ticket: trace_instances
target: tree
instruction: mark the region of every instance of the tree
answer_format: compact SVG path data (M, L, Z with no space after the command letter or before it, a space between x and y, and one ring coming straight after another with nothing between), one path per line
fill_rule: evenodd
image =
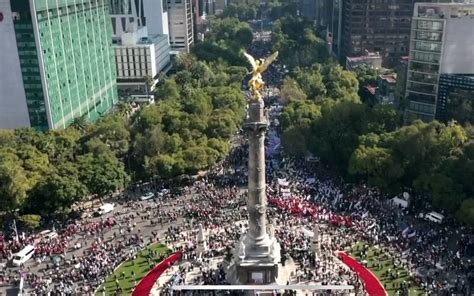
M129 129L128 131L127 121L120 116L109 116L105 117L96 124L90 136L95 137L99 139L109 147L119 158L124 157L129 150L130 137L131 137Z
M37 215L27 214L29 215L23 215L19 217L19 221L21 221L25 226L31 230L37 229L40 226L42 218L41 216Z
M218 159L219 153L211 148L197 146L195 147L189 147L183 151L183 159L187 166L186 171L190 173L196 173L200 170L202 170L208 167Z
M321 100L323 96L325 96L327 92L326 87L323 81L323 76L321 72L321 68L319 65L315 65L309 70L304 70L300 68L296 68L293 72L293 75L298 83L302 88L307 97L315 101Z
M28 201L28 208L30 212L37 213L43 216L49 216L56 213L67 213L75 202L82 200L88 193L87 187L79 181L78 176L77 168L69 167L74 169L68 169L69 173L73 172L73 174L65 174L65 172L60 172L60 174L52 174L48 176L36 186L33 190Z
M381 133L393 131L400 127L401 117L400 113L396 109L389 105L374 105L370 110L369 115L368 113L369 119L368 127L371 132L379 134Z
M287 129L283 132L282 139L282 144L285 150L288 154L296 157L304 155L307 155L308 151L308 139L310 132L310 126L306 124L301 125L292 126Z
M331 98L335 100L346 99L355 102L361 102L358 95L359 85L357 79L354 73L344 70L341 66L337 65L338 66L327 65L324 70L324 83L326 87L327 91L327 95Z
M230 3L224 10L222 16L225 17L237 18L242 21L245 21L255 19L257 15L257 7L254 3L254 5L249 5L245 3Z
M350 174L359 174L367 177L369 185L378 187L383 190L397 192L400 187L400 179L403 175L404 171L398 160L394 158L390 149L377 147L367 147L362 145L355 150L350 158L348 170Z
M474 122L474 104L472 100L473 96L472 97L472 92L464 91L458 91L457 93L453 93L449 95L447 102L446 110L447 110L446 118L455 120L461 123L461 124L472 123Z
M359 81L359 86L363 87L368 85L372 85L376 84L378 77L379 73L380 74L378 70L367 64L361 64L357 66L356 66L354 70L355 73L357 77L358 83Z
M279 58L282 63L292 69L296 67L310 67L314 64L324 62L329 58L329 55L326 44L322 39L318 37L311 22L291 16L287 16L275 21L273 29L274 50L278 50L280 53Z
M73 161L80 142L81 136L82 136L81 132L73 128L67 128L60 130L52 130L43 135L40 142L36 146L41 152L47 154L50 162L53 165L57 165L66 161Z
M458 218L460 220L471 226L474 225L474 198L470 198L463 201L456 215Z
M165 79L163 83L158 86L155 91L155 95L158 99L167 100L172 100L176 99L180 97L179 90L178 86L174 80L170 79Z
M82 114L84 115L74 118L70 126L75 129L76 129L81 132L86 132L87 130L90 126L90 124L87 118L87 114Z
M124 165L117 159L113 153L109 151L109 152L96 156L90 153L78 156L77 160L79 172L79 180L86 185L88 190L91 194L95 194L101 197L105 196L125 187L128 182L128 177L124 169Z
M23 204L27 197L27 193L31 188L31 184L27 178L27 174L23 168L20 158L11 150L7 149L0 150L0 208L7 211L14 210L23 206Z
M310 145L310 150L314 155L318 155L322 161L335 166L342 172L347 171L348 162L352 153L358 145L358 137L368 132L367 113L367 108L365 105L347 101L341 101L336 103L329 101L324 103L321 112L321 117L317 118L312 124L311 133L313 136Z
M296 80L290 78L286 78L283 82L280 93L280 103L284 105L286 105L290 102L294 100L297 101L301 101L306 99L306 95L301 88Z
M310 125L314 120L321 116L321 106L314 103L308 100L302 101L294 101L287 105L282 114L280 119L282 128L284 129L288 128L293 125L302 126L306 125Z
M234 118L234 114L230 111L216 109L216 110L209 118L208 122L208 126L206 134L211 138L216 138L227 139L231 137L235 133L237 129L236 123L233 118Z

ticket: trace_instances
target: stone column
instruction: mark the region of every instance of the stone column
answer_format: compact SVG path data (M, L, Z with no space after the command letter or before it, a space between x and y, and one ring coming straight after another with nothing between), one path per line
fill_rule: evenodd
M249 148L247 212L249 216L248 221L248 230L236 248L236 257L235 272L236 284L251 284L260 283L267 284L276 282L279 274L278 267L280 260L280 246L274 237L270 238L267 229L266 212L267 206L265 172L265 149L264 145L265 135L268 125L268 121L264 109L263 102L249 104L248 117L243 127L248 134ZM284 282L288 281L285 277Z
M268 125L268 121L265 115L264 110L263 102L249 104L249 116L244 126L248 136L249 149L248 170L248 194L247 209L249 216L248 222L249 226L245 242L247 254L253 257L267 256L270 251L271 241L267 232L266 212L267 204L266 194L265 165L265 135Z

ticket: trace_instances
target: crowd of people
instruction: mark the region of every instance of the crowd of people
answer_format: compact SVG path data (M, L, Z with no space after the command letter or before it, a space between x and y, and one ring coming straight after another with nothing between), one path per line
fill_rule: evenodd
M12 239L0 238L0 260L6 262L17 252L28 245L35 245L35 251L34 258L18 268L4 267L0 269L0 286L18 286L21 276L24 281L24 290L29 295L46 295L49 291L53 295L88 295L93 294L94 290L103 283L107 276L111 274L118 265L127 260L134 258L139 251L148 245L161 239L160 230L165 228L169 221L173 221L180 215L179 209L174 207L176 201L166 199L143 202L135 200L127 200L121 209L113 212L110 216L102 218L88 218L72 222L56 232L54 237L44 237L40 234L30 234L22 233ZM146 227L153 229L144 234L142 230Z
M22 275L31 295L43 295L48 292L58 295L77 293L84 295L92 294L121 262L134 258L140 250L151 243L159 240L175 251L183 252L183 263L160 291L166 295L173 284L229 284L231 275L226 270L227 264L236 259L235 247L245 232L247 225L246 193L244 188L247 182L247 145L243 132L234 138L231 154L211 169L206 176L184 189L182 197L149 201L125 200L122 209L114 211L109 218L80 220L64 227L54 239L44 239L35 235L20 234L17 239L8 240L0 235L0 259L6 260L26 245L34 244L37 250L34 262L13 271L7 268L0 276L0 285L17 283ZM277 122L272 119L266 142L269 153L266 160L267 196L269 201L268 220L272 222L267 232L276 237L281 247L281 265L294 265L295 271L287 283L312 283L342 285L352 285L357 296L364 293L364 285L355 273L338 259L334 252L350 248L359 242L377 246L420 282L426 292L433 295L468 294L472 283L464 256L467 250L470 230L458 225L430 226L426 228L409 225L401 226L399 222L404 214L388 202L379 192L362 184L347 184L325 173L324 169L303 159L290 159L276 145L280 132ZM269 87L264 90L268 109L275 110L278 89L271 86L280 83L284 69L276 64L264 76ZM251 52L257 56L266 56L270 53L267 38L255 41ZM161 190L153 184L145 188L135 187L136 193ZM402 286L398 291L400 295L406 295L408 286ZM142 232L146 226L155 229L147 235ZM115 294L120 295L121 287L117 285ZM313 230L317 225L319 232L317 236ZM279 115L276 111L269 114L274 117Z

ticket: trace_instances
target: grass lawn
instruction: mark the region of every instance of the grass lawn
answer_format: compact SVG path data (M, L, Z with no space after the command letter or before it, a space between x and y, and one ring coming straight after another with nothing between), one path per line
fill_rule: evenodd
M160 261L159 254L162 254L166 256L169 255L170 251L166 246L158 242L149 246L138 254L136 259L127 261L121 264L117 270L107 278L105 284L99 288L97 291L96 295L102 295L102 287L105 285L105 295L114 295L116 288L116 277L119 281L119 284L123 292L121 295L131 295L132 292L135 286L135 282L138 284L143 277ZM154 251L157 255L152 258L153 263L149 266L148 260L150 251ZM132 276L132 270L135 275L135 281ZM125 278L121 277L124 272Z
M412 296L425 295L421 287L416 285L412 282L410 280L408 273L404 268L400 266L396 267L393 263L392 257L373 246L369 246L366 260L367 262L367 266L371 271L380 281L384 286L390 296L395 295L394 283L396 283L397 288L402 281L411 282L412 285L409 290L409 295ZM348 252L361 263L363 261L360 254L363 249L363 243L359 242L352 247ZM389 269L393 271L396 270L399 275L396 279L392 280L385 275ZM374 265L379 265L381 263L381 268Z

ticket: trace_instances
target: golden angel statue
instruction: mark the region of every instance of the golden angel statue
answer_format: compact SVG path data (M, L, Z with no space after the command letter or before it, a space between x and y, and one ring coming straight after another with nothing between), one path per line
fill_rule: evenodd
M273 61L275 61L278 55L278 51L265 59L256 59L244 51L244 55L252 66L253 69L251 73L252 77L249 82L249 86L252 92L253 98L254 101L258 102L262 100L262 96L261 91L265 83L263 79L261 74L266 70Z

